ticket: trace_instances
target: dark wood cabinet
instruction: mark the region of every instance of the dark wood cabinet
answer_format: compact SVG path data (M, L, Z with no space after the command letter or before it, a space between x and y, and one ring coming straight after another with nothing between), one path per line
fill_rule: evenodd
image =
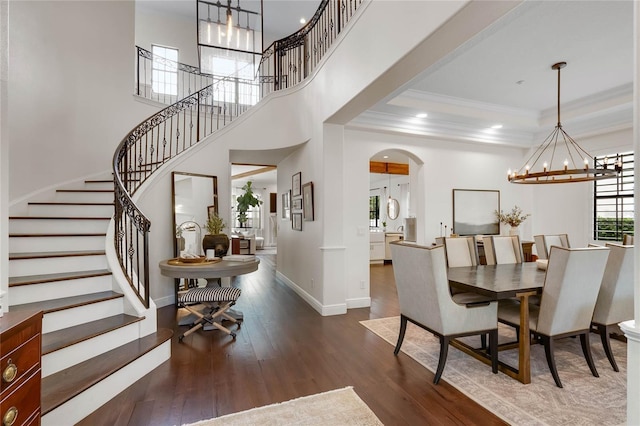
M24 425L40 425L41 373L41 346L42 312L10 312L4 314L0 319L0 367L2 374L0 381L0 412L3 424Z

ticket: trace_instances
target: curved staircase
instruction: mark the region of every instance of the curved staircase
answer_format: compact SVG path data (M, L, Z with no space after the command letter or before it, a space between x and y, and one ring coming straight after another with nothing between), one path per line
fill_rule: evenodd
M155 306L150 306L151 315L141 315L124 296L108 268L105 250L107 229L113 215L113 179L85 181L75 187L58 189L51 200L30 202L24 215L9 217L9 311L30 310L43 312L42 345L42 385L41 402L42 424L71 424L77 422L170 357L170 341L173 331L165 329L156 330Z

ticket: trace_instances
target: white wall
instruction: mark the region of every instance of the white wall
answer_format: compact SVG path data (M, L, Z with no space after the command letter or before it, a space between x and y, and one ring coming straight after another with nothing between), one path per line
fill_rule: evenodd
M155 3L185 3L184 0L145 1L135 1L135 45L150 51L152 44L175 48L179 50L179 62L193 66L199 66L197 47L197 35L195 14L196 0L191 1L194 17L188 17L177 14L167 14L167 8L154 8Z
M8 288L8 231L9 177L9 155L8 132L8 105L7 101L8 97L8 9L9 5L7 1L2 0L0 3L0 292L6 292ZM8 305L7 300L3 298L0 310L1 315Z
M17 1L10 4L9 32L8 138L11 164L20 165L9 170L9 199L13 201L52 185L110 169L112 157L116 147L129 130L156 108L132 101L135 50L134 45L134 3L129 1L96 1L88 2L66 1Z
M522 149L434 140L424 137L369 132L358 130L346 130L344 156L350 160L344 171L345 192L350 197L344 208L344 240L349 252L349 260L347 268L348 299L357 299L368 296L369 272L369 240L368 225L369 161L371 156L383 150L399 150L411 156L414 164L410 164L411 186L411 203L410 214L417 216L418 242L429 245L441 234L440 222L447 224L450 230L453 218L452 189L500 190L501 208L508 209L517 204L526 212L532 212L534 203L532 187L511 184L507 181L506 172L510 164L524 162ZM526 220L521 231L523 239L532 240L532 223ZM362 280L366 282L365 289L360 288ZM509 229L503 228L502 233L506 234ZM366 234L360 231L367 228Z

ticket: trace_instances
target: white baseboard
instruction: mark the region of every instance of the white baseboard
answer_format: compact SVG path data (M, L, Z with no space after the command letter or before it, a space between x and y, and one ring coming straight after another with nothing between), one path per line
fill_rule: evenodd
M323 305L315 298L280 272L276 270L276 275L289 287L293 290L304 300L323 316L328 316L344 314L346 313L347 307L346 302L345 304Z
M371 298L369 297L364 297L360 298L356 298L348 299L346 301L347 309L360 308L370 307L371 305Z

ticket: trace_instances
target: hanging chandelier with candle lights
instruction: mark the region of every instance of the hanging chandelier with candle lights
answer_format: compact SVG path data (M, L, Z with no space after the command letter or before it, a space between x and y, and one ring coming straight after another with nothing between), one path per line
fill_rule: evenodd
M550 67L558 72L557 85L557 124L551 133L533 153L520 169L508 171L508 179L510 183L527 184L541 184L564 183L592 181L613 177L622 170L621 160L617 158L611 162L606 158L602 161L597 160L585 150L563 130L560 119L560 70L566 66L566 62L559 62Z

